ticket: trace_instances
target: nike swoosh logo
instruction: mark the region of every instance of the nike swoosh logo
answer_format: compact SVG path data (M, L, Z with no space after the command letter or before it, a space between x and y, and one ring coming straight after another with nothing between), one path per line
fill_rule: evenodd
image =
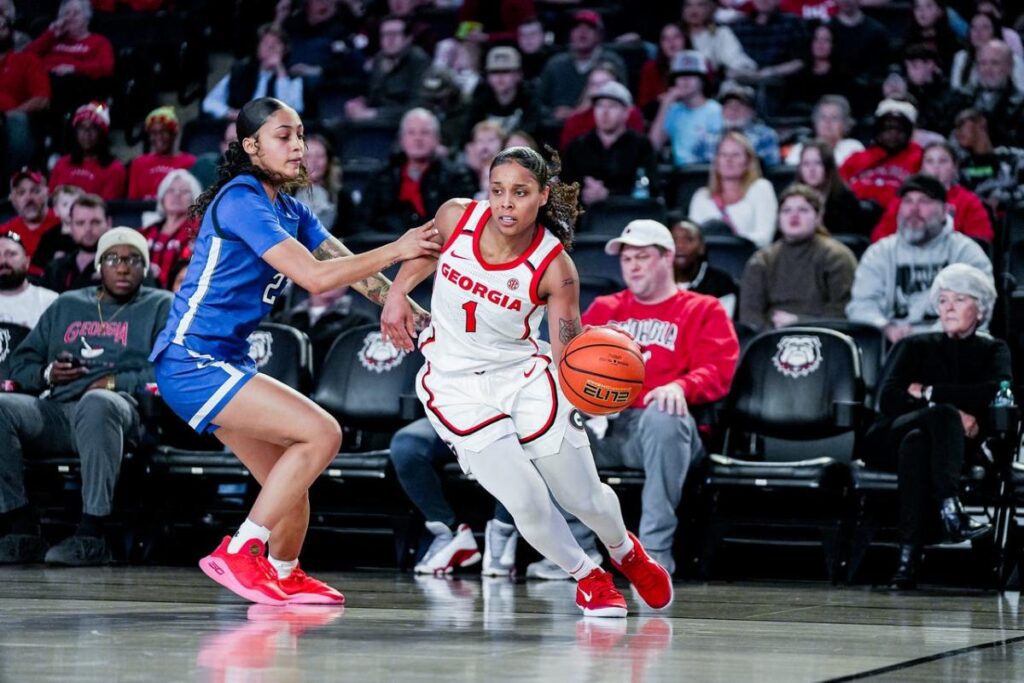
M579 591L584 598L586 602L590 602L592 599L592 594L590 594L580 589L580 591Z
M525 377L523 378L528 378L532 375L535 370L537 366L535 365L531 367L529 371L524 371L523 376Z
M458 254L453 250L451 254L453 258L455 258L463 260L470 260L469 258Z

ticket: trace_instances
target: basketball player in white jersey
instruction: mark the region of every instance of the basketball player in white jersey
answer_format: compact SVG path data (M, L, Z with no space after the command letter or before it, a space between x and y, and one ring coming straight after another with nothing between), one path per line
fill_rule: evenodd
M579 186L566 186L557 181L557 156L552 169L537 152L523 146L501 151L491 163L489 201L449 200L438 211L435 224L445 242L440 258L421 258L403 263L382 313L382 335L403 349L412 350L415 316L403 296L436 270L430 324L418 337L426 362L417 379L417 392L437 433L453 448L463 469L470 473L509 510L523 538L578 581L576 601L587 616L625 617L627 604L610 577L578 545L551 497L595 532L608 549L614 565L633 583L642 600L653 608L666 607L673 597L670 575L647 555L637 538L625 528L616 494L600 482L580 413L567 402L557 383L553 359L560 358L564 345L581 332L578 273L565 248L572 242ZM538 328L547 306L551 345L538 339Z

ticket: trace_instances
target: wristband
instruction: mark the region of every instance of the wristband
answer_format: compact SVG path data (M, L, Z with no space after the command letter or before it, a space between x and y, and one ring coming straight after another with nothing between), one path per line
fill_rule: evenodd
M51 373L53 366L53 362L52 362L44 368L43 373L43 377L44 383L48 386L52 386L51 379Z

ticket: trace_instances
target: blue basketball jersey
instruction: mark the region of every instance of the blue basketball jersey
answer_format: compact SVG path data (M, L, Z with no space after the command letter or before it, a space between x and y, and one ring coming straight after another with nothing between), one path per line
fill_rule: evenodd
M320 246L330 235L317 218L307 207L285 193L278 193L276 202L272 204L260 182L252 175L242 175L233 179L222 188L206 210L183 285L175 297L167 325L158 338L150 358L154 361L169 344L177 344L199 353L222 359L242 358L248 351L247 337L267 314L287 280L261 258L266 251L292 236L311 251Z

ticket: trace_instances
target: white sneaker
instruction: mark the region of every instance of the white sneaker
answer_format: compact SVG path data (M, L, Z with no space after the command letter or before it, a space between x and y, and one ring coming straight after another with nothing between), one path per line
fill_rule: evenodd
M494 519L488 521L485 530L485 547L483 557L483 564L481 574L485 576L509 576L515 571L515 558L519 535L514 526Z
M569 573L547 558L544 558L528 565L526 573L527 578L531 578L556 581L571 579ZM603 561L603 557L594 550L587 555L600 567Z
M460 525L455 534L442 522L427 521L425 526L435 537L423 558L414 568L415 574L448 574L456 567L465 567L480 562L481 556L476 541L469 526L465 524Z

